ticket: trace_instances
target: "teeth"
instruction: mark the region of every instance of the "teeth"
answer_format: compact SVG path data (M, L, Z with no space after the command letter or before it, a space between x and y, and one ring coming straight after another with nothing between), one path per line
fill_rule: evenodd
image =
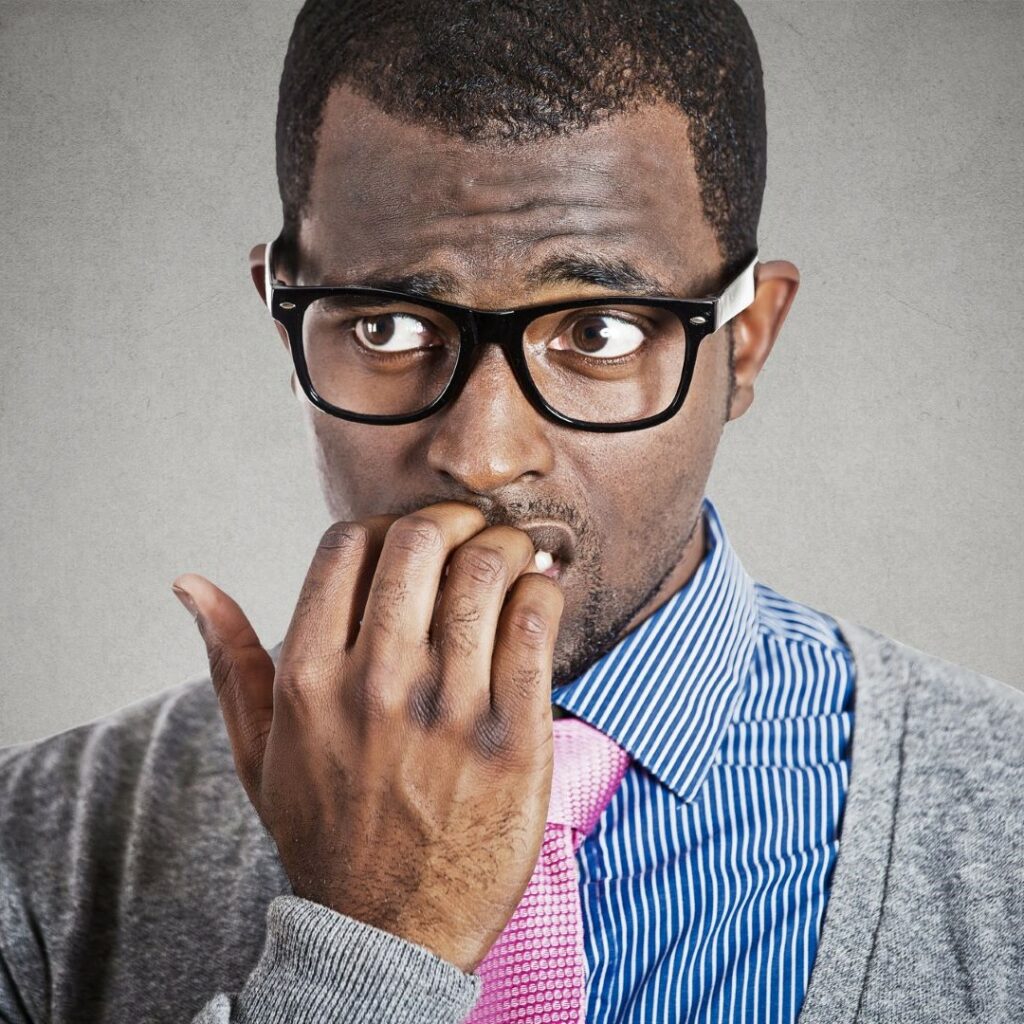
M537 570L542 573L551 568L554 562L552 554L543 550L539 550L535 553L534 563Z

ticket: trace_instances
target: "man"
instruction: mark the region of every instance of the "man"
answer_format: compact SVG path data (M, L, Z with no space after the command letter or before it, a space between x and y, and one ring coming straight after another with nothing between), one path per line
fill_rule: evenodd
M793 263L758 259L756 235L766 168L761 68L748 24L734 3L357 4L311 0L298 16L282 74L277 139L284 228L275 244L252 249L252 276L289 355L332 519L315 553L285 639L266 651L236 602L200 574L174 581L207 646L211 673L98 721L0 754L0 1016L7 1021L733 1021L1020 1020L1024 1015L1021 741L1024 701L1009 687L783 597L745 572L705 487L724 425L743 414L799 286Z

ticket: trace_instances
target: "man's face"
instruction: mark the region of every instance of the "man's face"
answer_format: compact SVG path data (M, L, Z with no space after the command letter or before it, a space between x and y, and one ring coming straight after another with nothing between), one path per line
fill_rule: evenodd
M464 142L426 127L399 122L345 88L334 90L326 106L306 215L300 228L296 284L356 285L440 272L456 286L433 297L481 308L503 308L625 291L569 277L532 284L531 271L555 255L626 262L651 280L653 293L695 298L721 288L723 259L703 212L683 113L667 105L650 106L560 138L513 145ZM314 444L323 491L333 519L352 520L379 513L403 514L440 500L463 500L480 507L491 524L523 525L551 521L569 526L575 549L558 577L566 599L554 659L554 686L569 682L686 580L705 551L700 505L728 408L728 343L724 329L702 341L689 393L680 412L662 425L637 431L601 434L571 429L545 419L523 396L499 347L487 346L458 400L432 416L408 425L376 426L344 421L315 409L298 391Z

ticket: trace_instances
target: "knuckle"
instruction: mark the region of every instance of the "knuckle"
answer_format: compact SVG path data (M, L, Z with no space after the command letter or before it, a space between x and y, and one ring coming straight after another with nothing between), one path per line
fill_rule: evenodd
M504 558L500 552L494 549L475 545L468 545L461 548L453 558L454 571L484 586L493 586L505 580L508 574L508 569Z
M428 517L421 515L413 514L396 521L390 528L388 532L392 544L396 549L415 556L427 556L439 553L445 547L445 538L438 524Z
M391 724L405 715L405 709L389 675L376 671L370 671L343 691L346 708L361 722L371 724Z
M446 612L445 619L446 627L460 626L475 627L483 616L478 603L468 594L454 595Z
M448 722L452 716L452 709L443 688L435 678L427 676L416 681L410 689L407 711L409 718L415 723L425 729L435 728Z
M274 703L280 702L293 708L302 706L308 701L308 688L304 680L296 672L285 672L279 671L274 680Z
M369 543L370 533L365 526L357 522L337 521L329 525L321 537L319 544L320 550L345 552L362 550Z
M472 742L477 753L487 761L503 760L508 757L512 749L515 726L512 716L497 709L477 718L474 722L472 730Z
M528 605L514 609L509 616L508 623L510 635L519 643L526 646L536 648L542 647L546 643L550 630L550 626L546 612L538 607Z
M275 711L279 704L292 712L312 719L321 711L328 691L334 683L342 663L329 657L294 656L280 662L276 670L273 686L273 698Z
M235 652L244 647L244 639L250 633L251 627L247 620L242 620L233 623L229 627L221 629L218 634L218 638L224 648L231 652Z

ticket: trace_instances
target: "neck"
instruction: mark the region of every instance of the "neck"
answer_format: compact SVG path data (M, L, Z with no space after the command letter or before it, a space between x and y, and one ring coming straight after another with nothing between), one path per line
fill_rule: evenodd
M626 636L634 630L655 611L662 606L692 578L707 552L707 538L706 527L702 505L698 510L697 519L691 536L684 549L682 557L670 574L666 577L655 594L634 616L621 635ZM568 712L553 703L552 708L552 719L571 717Z
M634 616L625 628L622 635L626 636L663 605L691 579L707 553L707 531L702 506L698 510L696 522L691 535L685 547L681 558L672 571L663 581L654 595Z

